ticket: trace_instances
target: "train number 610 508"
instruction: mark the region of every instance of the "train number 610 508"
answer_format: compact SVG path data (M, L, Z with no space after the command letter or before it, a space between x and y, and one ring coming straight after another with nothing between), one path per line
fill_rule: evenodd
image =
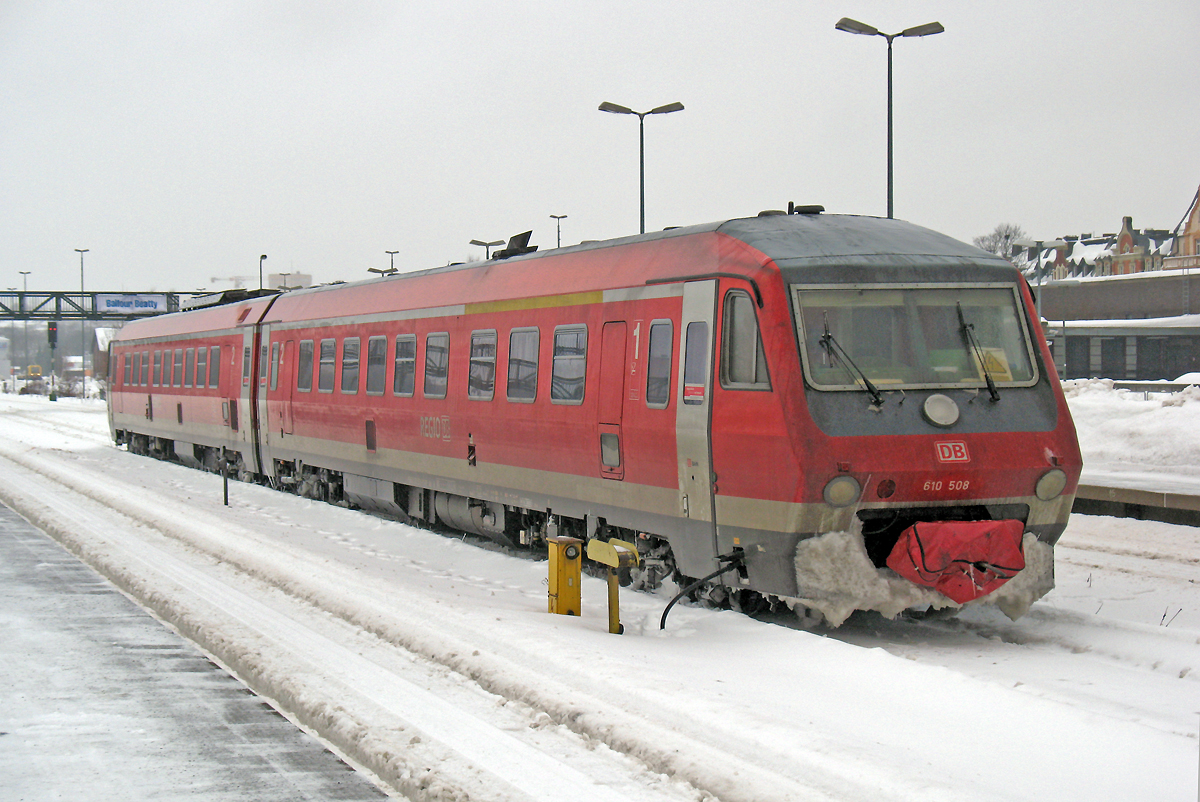
M963 491L970 489L970 480L951 480L947 481L941 480L927 480L924 484L924 491L940 491L944 489L952 491Z

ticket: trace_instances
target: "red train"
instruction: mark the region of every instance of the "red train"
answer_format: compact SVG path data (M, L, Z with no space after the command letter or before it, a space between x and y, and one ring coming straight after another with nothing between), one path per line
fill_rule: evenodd
M110 424L114 440L133 451L215 470L224 457L244 478L417 521L439 523L513 544L536 545L555 533L636 541L644 559L633 580L648 587L722 572L696 592L744 608L785 603L820 610L835 625L854 609L900 610L992 601L1017 616L1053 585L1052 548L1065 526L1082 466L1075 433L1026 283L1008 261L902 221L792 210L537 253L518 242L483 262L276 294L212 297L211 306L127 323L111 346Z

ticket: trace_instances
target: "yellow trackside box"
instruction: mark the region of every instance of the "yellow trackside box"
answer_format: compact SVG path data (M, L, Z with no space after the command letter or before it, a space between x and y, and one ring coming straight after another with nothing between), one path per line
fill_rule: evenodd
M580 585L581 573L582 541L576 538L566 537L547 537L549 552L549 575L548 608L549 613L579 616L581 612L581 596Z

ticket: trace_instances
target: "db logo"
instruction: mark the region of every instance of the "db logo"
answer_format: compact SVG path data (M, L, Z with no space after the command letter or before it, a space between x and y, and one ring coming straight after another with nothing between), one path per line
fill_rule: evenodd
M966 443L959 441L952 442L941 442L935 443L936 455L939 462L946 463L962 463L969 462L970 458Z

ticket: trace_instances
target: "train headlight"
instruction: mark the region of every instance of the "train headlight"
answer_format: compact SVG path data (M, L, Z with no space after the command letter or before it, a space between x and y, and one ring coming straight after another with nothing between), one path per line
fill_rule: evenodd
M1058 497L1066 487L1067 479L1065 472L1059 469L1052 469L1040 477L1035 486L1035 491L1038 498L1043 501L1050 501Z
M929 396L922 406L923 417L930 423L936 426L947 428L954 425L959 419L960 411L956 402L948 396L938 393Z
M824 489L823 494L825 501L833 507L845 507L857 501L861 493L861 487L858 481L851 476L839 475L828 482Z

